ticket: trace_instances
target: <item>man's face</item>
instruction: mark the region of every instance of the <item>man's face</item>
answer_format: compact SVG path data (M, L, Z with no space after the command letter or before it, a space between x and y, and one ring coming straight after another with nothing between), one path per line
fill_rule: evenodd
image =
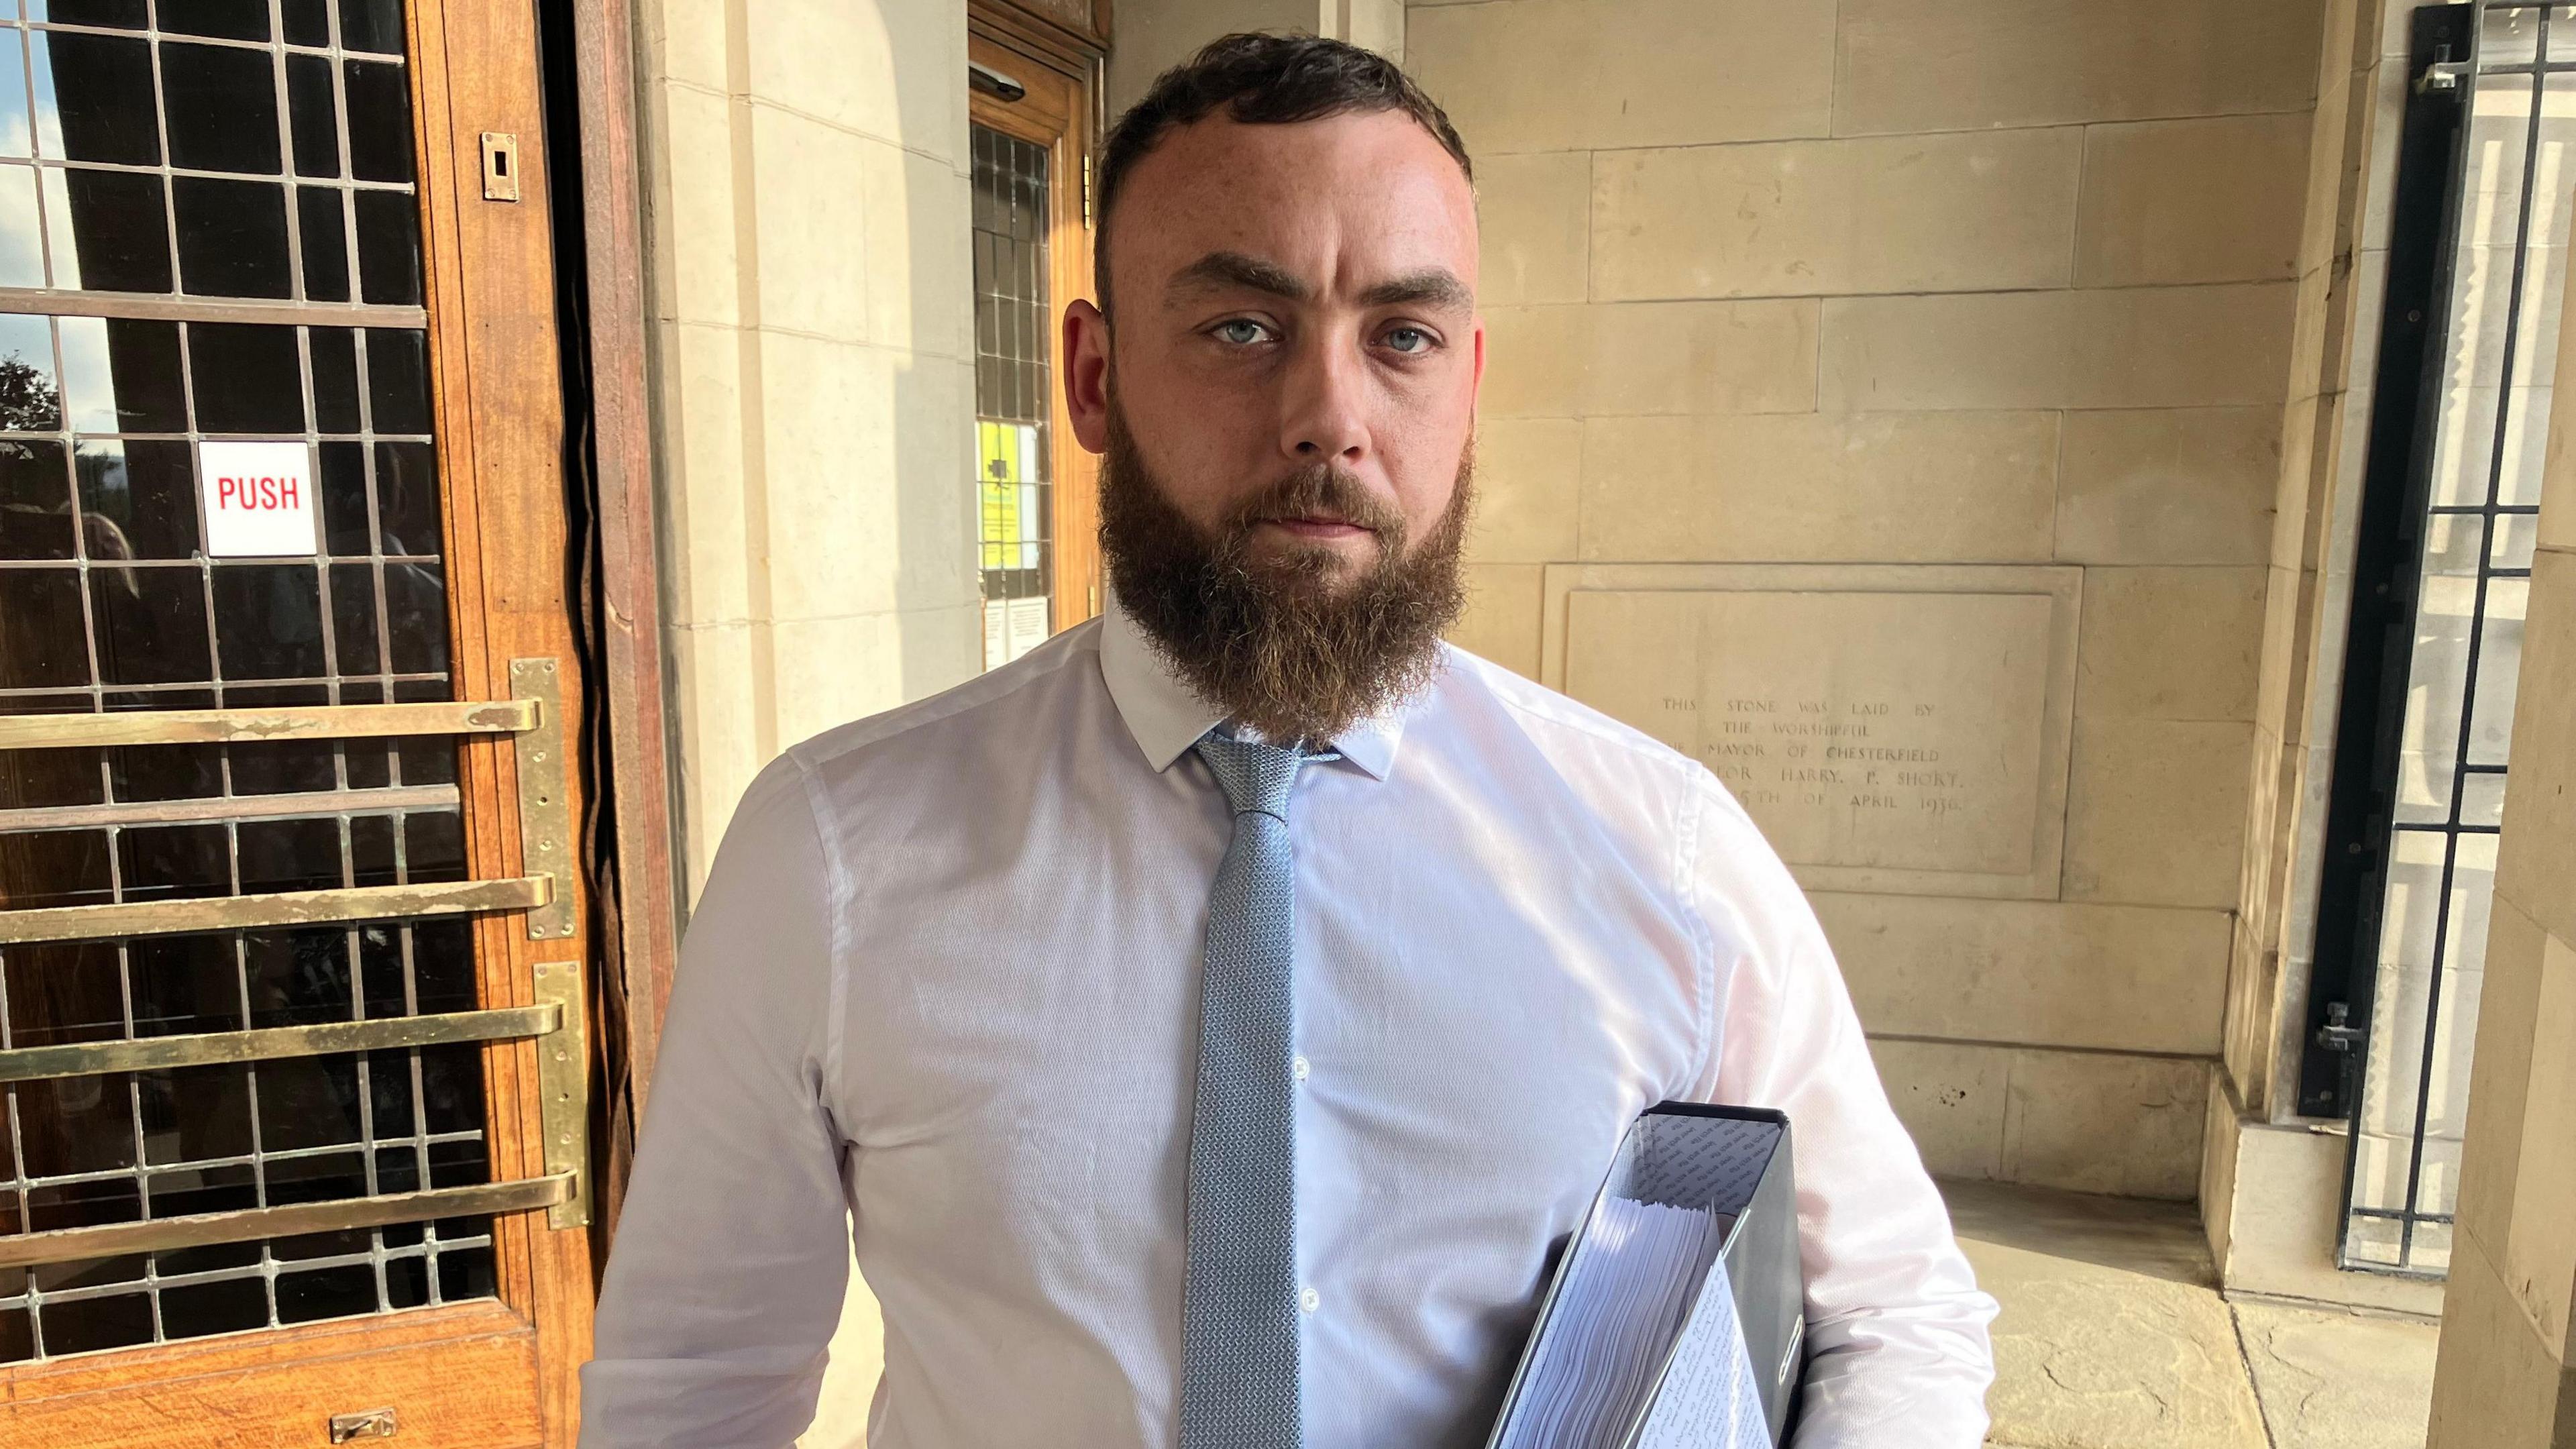
M1455 159L1412 117L1389 110L1288 125L1244 125L1216 115L1171 132L1130 173L1117 200L1107 261L1115 327L1080 302L1065 317L1071 412L1078 439L1095 453L1109 449L1114 405L1136 453L1172 509L1210 539L1241 529L1242 562L1345 588L1386 562L1386 552L1433 539L1451 504L1471 436L1484 339L1474 308L1478 243L1472 192ZM1320 473L1335 483L1280 492L1287 480Z

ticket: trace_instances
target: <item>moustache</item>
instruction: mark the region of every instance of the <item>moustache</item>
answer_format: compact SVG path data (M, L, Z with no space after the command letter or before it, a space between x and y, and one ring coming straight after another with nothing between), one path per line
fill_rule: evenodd
M1286 476L1238 505L1230 514L1225 531L1229 542L1238 542L1258 523L1287 519L1330 517L1377 534L1381 544L1401 544L1405 533L1404 519L1394 506L1373 493L1353 475L1328 464L1318 464Z

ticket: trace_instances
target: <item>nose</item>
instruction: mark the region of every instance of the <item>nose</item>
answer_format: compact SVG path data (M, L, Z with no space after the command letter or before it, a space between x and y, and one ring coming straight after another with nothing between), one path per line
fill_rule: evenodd
M1295 464L1336 463L1344 467L1354 467L1368 455L1370 440L1364 403L1367 384L1362 360L1331 340L1320 340L1300 350L1290 366L1283 395L1281 447Z

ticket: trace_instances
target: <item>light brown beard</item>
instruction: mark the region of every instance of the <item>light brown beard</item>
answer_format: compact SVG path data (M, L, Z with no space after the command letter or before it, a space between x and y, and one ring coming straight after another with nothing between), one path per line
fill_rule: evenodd
M1114 398L1108 410L1109 443L1101 473L1101 542L1119 602L1191 689L1270 742L1323 744L1418 692L1438 672L1438 640L1463 607L1459 561L1471 508L1473 447L1462 452L1450 505L1419 543L1409 541L1402 517L1347 474L1322 464L1285 477L1236 506L1212 535L1182 514L1144 460ZM1355 578L1336 584L1345 562L1329 547L1295 546L1253 558L1251 536L1261 521L1321 511L1367 528L1377 537L1378 557Z

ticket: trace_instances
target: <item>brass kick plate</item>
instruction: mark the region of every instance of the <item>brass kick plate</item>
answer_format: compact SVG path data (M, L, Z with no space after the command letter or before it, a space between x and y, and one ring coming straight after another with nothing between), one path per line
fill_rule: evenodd
M550 877L555 885L551 901L528 911L527 928L531 940L569 939L576 934L572 833L565 786L565 756L569 747L558 664L554 658L522 658L509 664L513 696L539 702L536 726L519 735L515 746L518 804L523 847L522 870L529 875Z
M538 1083L545 1169L549 1176L568 1175L575 1186L570 1198L549 1208L549 1225L555 1228L587 1227L591 1219L591 1193L586 1161L588 1124L588 1063L585 995L582 967L578 961L539 962L533 967L536 1002L559 1007L561 1026L538 1040Z

